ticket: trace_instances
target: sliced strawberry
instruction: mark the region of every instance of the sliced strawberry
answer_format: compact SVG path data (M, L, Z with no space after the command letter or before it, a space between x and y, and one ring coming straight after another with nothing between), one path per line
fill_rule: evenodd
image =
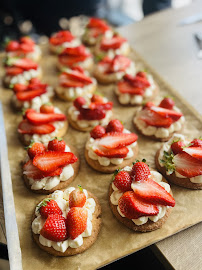
M35 180L39 180L46 177L51 177L60 175L62 172L62 168L57 168L56 170L49 172L44 172L40 170L35 166L33 164L32 160L30 160L24 164L23 169L23 174L24 174L29 178L31 178Z
M49 151L48 151L46 152L41 154L34 157L33 161L33 165L35 166L42 171L46 172L50 172L55 170L59 167L62 167L76 162L78 158L72 153L70 152Z
M70 33L72 32L66 31L60 31L56 33L50 37L49 42L53 45L55 46L60 45L66 42L71 42L74 38L72 34Z
M20 43L23 44L35 45L35 43L33 39L32 38L28 36L25 36L20 38Z
M59 57L59 62L63 65L71 67L75 64L77 64L77 63L85 61L88 56L83 55L79 56L81 55L75 56L66 55L62 55L60 56Z
M155 112L150 110L148 107L141 111L141 112L139 116L139 119L144 121L147 125L152 126L159 127L163 127L168 128L173 122L173 121L170 117L166 118Z
M133 86L137 88L139 88L144 89L150 86L150 84L147 78L146 77L138 76L139 75L134 76L127 74L124 76L124 80L128 82Z
M86 84L90 84L92 83L92 79L84 74L76 70L75 71L73 70L69 72L66 72L67 75L68 73L68 77L74 80L77 80L85 83Z
M199 160L186 153L182 153L174 156L173 161L175 166L175 170L182 175L188 178L194 177L200 175L202 175L202 164L201 160Z
M135 87L130 83L126 81L120 81L117 86L118 86L119 91L124 94L128 93L126 94L137 95L142 95L144 94L144 90L140 88L136 87Z
M102 31L106 31L110 28L109 27L105 21L101 19L93 17L91 18L90 19L88 24L87 27L92 28L96 28L104 30Z
M59 81L61 86L64 87L79 87L83 88L84 87L84 83L83 83L79 81L73 80L67 77L68 76L61 75Z
M191 141L191 147L202 147L202 139L195 139Z
M50 114L35 112L32 111L27 113L27 118L30 123L34 125L39 125L46 124L51 122L60 121L64 121L66 120L66 116L63 114L50 113Z
M188 148L184 148L184 152L185 152L191 156L201 161L202 161L202 147L186 147Z
M105 118L106 114L104 110L102 109L97 108L93 109L87 108L80 108L80 112L79 119L81 120L85 119L83 120L100 120L104 118Z
M69 47L65 48L61 54L59 55L65 55L78 57L76 56L87 56L91 55L86 51L86 49L84 45L79 45L81 46L73 47Z
M108 149L110 149L121 148L129 145L137 141L138 137L135 133L126 133L113 132L109 133L106 133L101 139L97 139L97 144Z
M10 40L6 46L5 50L7 51L5 52L13 52L18 50L20 46L19 42L14 40L11 40L11 42Z
M175 201L171 194L166 191L163 187L156 182L150 178L146 179L148 180L138 181L133 181L132 186L132 188L135 194L140 197L140 198L146 202L158 205L158 204L167 206L171 206L174 207L175 203Z
M151 204L144 201L132 191L127 191L121 196L118 202L118 205L121 212L126 218L132 219L136 219L142 216L153 216L158 214L160 212L159 211L156 205Z
M16 84L15 84L13 88L14 92L20 92L28 90L27 89L27 85L18 83Z
M110 72L115 72L124 71L130 66L131 62L132 61L128 58L124 56L120 55L116 55L113 60L110 67Z
M35 51L34 50L34 44L33 44L24 43L20 44L20 49L23 53L27 53Z
M13 66L11 67L6 67L6 75L13 76L23 73L24 71L22 68Z
M110 49L115 49L113 50L120 48L123 43L127 41L125 38L119 36L115 36L110 39L108 38L103 38L100 45L101 50L102 50L106 51Z
M23 59L16 59L14 63L12 64L16 67L22 68L24 70L36 69L35 70L38 68L38 64L31 60L32 59L25 58L21 58Z
M40 96L45 93L46 93L46 89L39 89L35 90L31 90L18 92L16 94L17 99L21 101L29 101L38 96Z
M129 151L127 147L121 147L123 148L111 149L95 149L94 151L97 155L101 157L114 158L125 158L127 155Z
M180 119L180 118L183 114L179 112L172 110L167 109L155 106L151 106L153 107L150 107L150 110L158 114L163 117L168 118L168 117L172 119L174 121L176 121Z
M55 127L51 124L47 124L39 125L37 126L32 124L26 119L22 121L21 121L18 127L18 132L21 134L42 134L48 134L52 133L55 129Z
M113 106L113 102L107 102L103 103L95 102L91 102L89 106L90 109L95 110L93 109L104 110L111 110Z

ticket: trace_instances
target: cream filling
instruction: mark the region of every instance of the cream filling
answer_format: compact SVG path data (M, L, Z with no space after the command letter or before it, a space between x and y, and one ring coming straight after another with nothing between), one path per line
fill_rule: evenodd
M83 40L92 45L93 45L97 43L98 37L95 37L94 37L90 35L90 31L86 33L83 35ZM103 36L110 39L113 37L113 31L109 30L107 30L104 34L100 35L99 36L99 37L102 36Z
M149 220L156 222L162 218L163 218L166 213L166 212L169 207L170 206L165 206L157 205L159 212L157 215L153 216L143 216L139 218L135 219L132 219L132 220L135 224L139 226L144 224ZM118 206L118 202L120 198L123 194L123 192L122 192L112 183L113 192L112 193L110 197L110 200L113 205L117 205L117 210L122 217L125 217L120 210ZM162 181L162 179L163 179L161 174L155 171L151 171L151 175L149 177L160 185L168 192L170 192L170 186L169 184ZM132 168L128 166L122 169L130 172L132 169ZM132 190L133 188L133 183L131 186Z
M65 42L59 45L54 45L50 43L50 47L51 51L57 54L59 54L66 48L71 48L79 46L81 43L82 42L78 39L77 38L73 39L73 40L69 42Z
M38 61L40 59L41 55L41 50L39 46L37 45L35 45L34 48L35 49L31 52L26 53L22 53L22 55L23 55L27 58L32 59L34 61ZM15 52L9 52L8 51L7 56L13 57L15 54Z
M126 157L124 158L113 158L101 157L97 155L94 151L97 147L96 141L94 138L90 137L87 142L86 144L86 148L88 151L88 155L92 160L96 160L98 161L100 165L105 166L109 166L110 164L110 163L115 165L119 165L123 163L123 161L128 159L132 158L134 154L133 149L137 145L137 141L127 146L127 147L129 151ZM126 129L124 129L123 133L129 133L131 132Z
M143 120L139 119L139 116L141 112L142 108L141 107L138 111L137 109L137 113L133 121L136 125L141 131L144 135L149 136L153 136L153 135L158 138L166 138L170 136L173 132L176 132L181 130L185 121L185 117L183 116L177 121L171 124L169 128L157 127L147 125ZM178 108L174 106L173 110L180 112L180 111Z
M41 68L39 66L36 70L32 69L31 69L15 76L6 75L5 78L5 82L8 84L13 84L13 85L18 83L22 84L26 84L27 82L33 78L40 77L42 74Z
M150 86L146 88L143 95L136 95L125 93L121 93L116 85L115 92L118 97L118 99L120 103L125 105L126 104L139 105L143 103L144 99L145 99L149 98L153 96L154 91L156 88L153 78L150 74L147 74L147 78L150 84Z
M164 151L168 152L169 154L171 151L171 144L172 144L174 140L178 140L179 139L185 143L185 145L186 145L190 142L186 140L184 135L180 134L174 134L170 140L168 142L164 143L159 153L158 161L161 167L164 167L164 163L161 161L164 160ZM202 183L202 175L200 175L196 176L188 179L193 183ZM176 177L181 178L187 178L176 171L174 171ZM165 172L167 173L165 174L170 175L170 172L168 171Z
M92 226L92 216L95 210L96 204L94 199L92 198L88 198L88 194L87 190L84 189L85 194L87 199L85 204L83 208L85 208L86 209L88 213L87 224L86 230L76 238L73 240L69 238L67 240L58 242L52 241L45 238L41 235L40 234L41 229L42 229L45 222L45 219L43 219L37 209L35 211L36 217L32 223L32 230L34 234L39 234L39 241L43 246L52 247L56 250L63 253L67 250L68 247L75 248L82 246L83 242L83 238L91 236L93 227ZM72 187L70 187L63 191L59 190L58 190L51 194L50 197L54 199L58 204L58 205L62 211L64 217L66 218L69 211L70 210L69 205L69 194L76 188Z

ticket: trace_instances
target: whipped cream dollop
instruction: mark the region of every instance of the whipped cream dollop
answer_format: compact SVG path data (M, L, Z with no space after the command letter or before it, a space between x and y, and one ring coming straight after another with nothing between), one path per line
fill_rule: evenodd
M183 116L180 117L180 119L170 125L170 127L166 128L162 127L158 127L147 125L144 121L139 118L140 117L142 108L139 108L137 111L136 115L133 120L135 124L141 131L144 135L149 136L154 136L157 138L166 138L168 137L173 133L181 130L185 121L185 117ZM173 110L177 112L181 112L180 109L175 106L174 105Z
M39 180L35 180L31 178L27 177L29 181L29 185L30 185L32 190L42 190L40 189L46 190L50 190L56 186L61 182L59 181L65 181L72 177L74 174L74 170L71 164L69 164L62 168L62 172L60 175L56 176L51 176L45 177ZM65 151L66 152L71 152L70 148L66 144ZM26 161L28 161L27 159Z
M84 192L86 196L86 202L84 206L82 207L87 210L88 214L87 221L87 226L84 232L78 236L78 237L73 240L69 238L67 240L58 242L52 241L44 237L40 234L41 229L42 229L45 222L45 220L40 214L37 207L36 208L35 212L36 218L33 220L32 225L32 230L34 234L39 234L39 241L43 246L52 247L56 250L63 253L66 251L68 247L75 248L82 246L83 242L83 238L91 236L93 228L92 224L93 214L95 210L96 204L94 199L88 197L88 193L87 190L83 189ZM76 188L72 187L69 187L63 191L59 190L56 191L49 196L49 198L51 198L55 200L62 211L62 215L66 218L68 213L70 209L69 204L69 194Z
M132 220L135 224L139 226L144 224L149 220L156 222L162 218L163 218L166 213L166 212L169 207L170 206L167 206L157 205L159 212L157 215L151 216L143 216L136 219L132 219ZM120 210L118 204L118 202L120 198L124 193L122 192L112 183L112 187L113 191L110 197L110 200L113 205L117 205L117 210L119 214L123 217L125 217L121 211ZM167 183L163 182L163 178L161 174L159 172L155 171L151 171L151 173L149 177L150 178L155 181L160 185L168 192L170 192L170 185ZM132 169L132 168L128 166L122 169L122 170L130 172ZM131 188L133 189L133 184L131 184Z
M127 147L129 151L126 157L124 158L110 158L98 156L94 151L98 146L95 139L91 137L87 140L86 147L87 151L88 149L88 154L89 158L93 159L98 161L100 165L105 166L109 166L111 162L111 164L118 165L122 164L123 161L131 158L134 156L133 147L134 149L137 145L137 141L125 147ZM131 133L129 130L125 129L124 128L123 133Z
M158 161L161 167L163 167L165 166L164 162L161 161L164 160L164 153L165 151L169 153L171 153L171 146L174 140L175 141L179 140L183 142L184 142L185 145L187 145L191 142L187 140L184 135L175 133L168 142L164 143L160 150L159 154ZM188 179L193 183L202 183L202 175L200 175L196 176ZM175 173L176 177L181 178L187 178L176 171L172 172ZM165 174L170 175L170 172L168 171L165 172L167 173Z

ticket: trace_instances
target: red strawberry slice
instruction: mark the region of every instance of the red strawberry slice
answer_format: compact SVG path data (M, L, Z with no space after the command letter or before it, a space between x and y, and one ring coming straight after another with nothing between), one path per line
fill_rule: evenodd
M18 83L16 84L15 84L13 88L14 92L20 92L28 90L27 89L27 85Z
M6 67L6 75L13 76L23 73L25 71L21 68L19 67L15 67L13 66L11 67Z
M98 102L91 102L89 106L90 109L94 109L105 110L111 110L113 106L113 102L108 102L104 103Z
M46 93L46 89L39 89L35 90L30 90L18 92L16 94L17 99L21 101L29 101L38 96L40 96L45 93Z
M107 133L100 139L98 139L96 140L98 144L99 145L108 149L110 149L121 148L129 145L137 141L138 137L135 133L128 133L110 132L112 133Z
M94 151L97 155L101 157L114 158L125 158L127 155L129 151L127 147L121 147L123 148L111 149L95 149Z
M85 46L83 45L79 45L81 46L73 47L69 47L65 48L61 54L60 55L78 56L88 56L89 54L86 50Z
M151 204L144 201L132 191L127 191L121 196L118 202L118 205L121 212L126 218L132 219L136 219L142 216L153 216L158 214L160 212L159 211L156 205Z
M55 129L55 127L51 124L47 124L39 125L37 126L32 124L26 119L22 121L21 121L18 127L18 132L21 134L31 134L29 135L36 134L48 134L52 133Z
M60 121L64 121L66 120L66 116L63 114L50 113L50 114L35 112L36 111L31 111L27 113L27 119L31 124L35 125L39 125L46 124L51 122Z
M120 55L116 55L113 60L111 64L109 72L115 72L124 71L130 66L131 62L132 61L128 58L124 56Z
M166 191L163 187L153 180L149 178L146 180L138 181L134 181L131 186L135 194L140 197L140 198L146 202L158 205L158 204L167 206L171 206L174 207L175 203L175 201L171 194Z
M72 56L66 55L62 55L60 56L59 57L59 62L63 65L71 67L75 64L77 64L77 63L85 61L88 56L84 55Z
M35 51L34 50L34 44L25 43L21 43L23 44L20 44L20 49L23 53L27 53Z
M21 68L24 70L36 69L35 70L38 68L38 64L31 60L32 59L25 58L21 58L23 59L17 59L14 61L13 62L13 66L20 68Z
M69 72L66 72L67 76L72 79L75 80L81 81L82 82L86 84L90 84L92 83L92 79L84 74L80 72L77 70L73 70Z
M13 52L18 50L20 46L19 42L14 40L10 40L12 41L9 41L5 49L7 53L8 52Z
M174 156L173 161L175 166L175 170L182 175L188 178L194 177L200 175L202 175L202 161L195 158L186 153L182 153Z
M46 152L41 154L34 157L33 161L33 165L35 166L42 171L46 172L50 172L55 170L59 168L57 167L63 167L69 164L75 163L78 159L73 153L69 152L50 151L48 151Z
M191 141L191 147L202 147L202 139L195 139Z
M140 88L136 87L135 87L130 83L126 81L120 81L117 86L118 86L119 91L124 94L138 95L142 95L144 94L144 90Z
M110 39L108 38L103 38L100 45L101 50L102 50L106 51L110 49L115 49L113 50L120 48L123 43L127 41L125 38L119 36L115 36Z
M95 28L102 29L104 31L108 30L109 28L109 27L105 21L101 19L93 17L91 18L90 18L89 22L87 26L87 27L91 28Z
M84 83L83 83L79 81L73 80L67 77L66 75L62 74L61 73L59 80L60 85L64 87L82 87L80 88L84 87Z
M185 152L191 156L201 161L202 161L202 147L187 147L189 148L185 148L184 151Z
M105 111L102 109L97 108L93 109L87 108L80 108L80 112L79 119L82 120L82 119L87 120L99 120L103 119L106 115Z
M148 107L141 111L141 112L139 116L139 119L144 121L147 125L152 126L159 127L163 127L168 128L173 122L173 121L170 117L166 118L157 113L153 111L151 111Z
M60 175L62 172L62 168L58 168L55 170L51 172L44 172L40 170L35 166L33 165L32 160L30 160L24 164L23 169L23 174L24 174L29 178L31 178L35 180L39 180L46 177L51 177Z
M70 33L72 32L66 31L60 31L51 36L51 38L49 40L51 44L56 46L62 44L66 42L71 42L74 38L72 34Z
M176 111L163 108L161 107L154 106L150 107L150 110L153 111L158 114L161 115L161 116L166 118L169 117L174 121L176 121L180 119L180 118L183 114L179 112Z

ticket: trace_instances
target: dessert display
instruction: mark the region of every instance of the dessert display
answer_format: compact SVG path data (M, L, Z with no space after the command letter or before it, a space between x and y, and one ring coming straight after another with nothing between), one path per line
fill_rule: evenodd
M50 37L49 41L49 45L50 51L56 54L60 54L65 48L70 47L76 47L80 45L80 41L72 35L70 31L64 30L62 30L55 33Z
M185 119L179 108L176 107L173 99L167 97L161 100L157 107L153 102L148 102L142 107L138 109L135 116L133 120L136 128L139 132L147 137L161 141L165 141L169 140L175 132L182 130L184 125Z
M10 57L6 59L5 64L5 70L6 72L3 80L6 87L9 88L16 83L25 84L30 80L33 78L40 78L42 74L41 68L39 67L37 63L28 58L26 58Z
M113 35L113 31L105 21L101 19L92 17L93 18L90 18L85 28L82 38L83 43L84 43L89 46L94 46L97 42L98 39L102 36L109 38L111 38Z
M41 106L42 105L46 103L50 103L50 101L54 95L54 92L52 87L47 85L47 84L42 83L38 78L34 78L25 84L17 83L11 86L14 92L14 93L11 99L11 103L12 107L16 110L19 110L31 108L37 111L39 111L39 110Z
M30 145L26 147L27 151L27 156L23 164L23 179L27 188L31 190L36 193L44 194L48 194L56 190L65 188L73 181L77 174L79 169L79 164L78 155L75 149L71 146L66 145L65 141L61 139L56 137L48 142L48 144L44 144L39 142L32 141Z
M97 86L97 82L95 78L89 76L88 72L84 71L84 69L79 66L78 66L71 69L65 69L59 76L59 84L55 89L57 96L63 100L67 101L71 101L75 99L79 96L85 96L91 94L95 91Z
M91 70L93 66L93 57L89 49L84 46L85 45L79 45L81 46L73 47L69 47L64 49L58 56L58 69L62 71L66 68L68 67L71 68L77 66L79 66L87 70Z
M89 131L94 127L97 125L105 125L108 123L112 116L112 111L113 103L108 101L108 99L97 94L87 96L83 97L78 97L74 100L73 105L69 107L68 112L68 119L71 126L77 130L82 131Z
M33 109L27 109L23 116L23 120L19 123L18 128L18 133L20 141L26 146L30 144L32 140L36 142L41 142L47 144L52 138L57 137L63 137L66 132L68 127L68 123L65 115L57 108L53 106L46 106L42 105L40 108L40 112L38 112Z
M153 231L162 227L162 226L166 221L170 213L171 208L175 206L175 201L171 194L170 185L165 180L160 173L149 168L145 161L140 162L138 161L131 167L127 166L122 169L115 172L109 191L109 200L111 209L116 218L127 227L135 231L144 232Z
M158 171L162 173L166 178L170 182L183 187L191 189L202 189L202 142L201 138L196 138L191 140L187 139L184 135L175 133L171 139L168 142L164 143L162 147L157 151L155 161Z
M136 157L138 153L138 146L137 141L138 137L135 133L131 133L129 130L125 129L122 123L117 119L113 119L105 126L99 125L93 128L87 141L85 151L85 157L88 164L94 169L101 172L106 173L111 173L117 169L122 168L130 164Z
M109 38L110 37L102 37L100 41L100 42L97 43L95 47L95 55L102 58L106 56L112 58L117 55L121 55L128 56L130 51L130 47L128 42L127 39L124 38L116 34L114 34L113 37Z
M128 74L124 75L123 79L117 83L115 90L115 94L117 95L118 100L121 105L142 105L142 104L151 100L158 94L159 90L157 85L154 81L152 75L145 73L147 72L140 71L134 76Z
M41 57L41 50L39 46L34 42L34 40L27 36L19 38L19 41L14 40L10 40L6 45L5 49L6 51L6 55L9 57L13 57L28 58L34 61L39 61Z
M95 77L98 81L99 82L103 84L107 84L114 83L122 79L125 74L129 74L133 76L135 75L135 64L128 58L124 56L120 55L117 55L113 58L109 58L108 56L104 57L101 61L99 61L95 67L94 71L94 75Z
M33 238L37 245L43 250L55 256L69 256L78 254L85 251L93 245L97 238L101 227L101 207L97 198L90 192L78 185L78 188L70 187L64 190L65 191L57 190L48 196L36 206L31 225Z

